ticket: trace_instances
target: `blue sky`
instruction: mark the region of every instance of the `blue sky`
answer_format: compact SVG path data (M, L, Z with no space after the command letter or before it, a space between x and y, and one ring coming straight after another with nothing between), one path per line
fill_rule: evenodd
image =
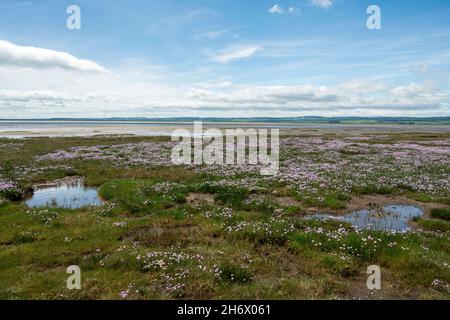
M450 3L446 0L416 1L315 0L277 1L255 0L216 0L112 1L0 0L0 110L4 117L99 116L218 116L375 115L450 116ZM81 30L67 30L66 25L66 8L73 3L81 8ZM368 30L366 8L373 3L381 8L382 30Z

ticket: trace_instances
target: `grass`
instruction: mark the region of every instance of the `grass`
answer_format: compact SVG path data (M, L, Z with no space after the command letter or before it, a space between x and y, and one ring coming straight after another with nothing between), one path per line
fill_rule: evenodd
M304 215L312 207L327 211L345 208L352 196L365 193L392 194L405 194L432 202L438 198L435 194L380 183L375 177L362 186L347 186L337 190L330 184L318 182L304 192L295 191L290 183L263 178L251 173L229 175L177 166L117 165L112 161L73 159L37 162L35 157L58 150L66 150L78 146L113 145L164 140L160 138L122 137L93 137L89 138L50 138L26 139L19 142L0 139L0 145L20 143L15 152L0 152L0 177L20 182L18 194L2 192L0 201L0 299L121 299L121 292L127 292L127 299L310 299L363 298L357 289L365 286L367 267L372 264L380 265L383 273L383 287L392 287L397 297L446 299L450 297L444 286L432 283L450 283L448 264L450 254L448 209L432 209L432 219L417 219L418 231L407 233L356 230L349 225L338 221L322 221L305 219ZM16 200L26 194L33 183L75 175L84 177L87 184L99 187L99 193L106 203L100 207L89 207L76 210L51 209L30 209ZM65 287L66 267L75 264L82 269L82 290L71 291ZM215 203L185 202L189 193L210 194ZM364 156L363 152L349 151L342 154L347 160ZM310 155L318 162L328 158L326 152ZM412 138L392 135L387 138L392 143ZM283 203L276 197L288 197L292 202ZM345 175L331 178L347 181ZM433 138L426 136L416 138L428 141Z
M221 281L226 282L233 284L235 283L240 284L244 284L249 283L252 279L252 275L249 271L244 268L240 266L235 265L231 263L227 262L220 266L218 272L220 276Z
M433 208L430 213L431 215L431 217L448 221L450 221L450 208Z
M416 221L418 226L423 229L431 231L444 232L450 232L450 222L446 221L431 219L419 219Z

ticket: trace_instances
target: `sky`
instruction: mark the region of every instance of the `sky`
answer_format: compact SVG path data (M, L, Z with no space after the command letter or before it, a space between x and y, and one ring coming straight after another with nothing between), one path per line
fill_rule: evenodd
M95 0L0 0L0 118L105 117L174 117L347 116L450 116L450 1L446 0L291 0ZM71 4L80 7L81 29L67 29L67 9ZM378 5L381 13L381 29L368 29L368 5Z

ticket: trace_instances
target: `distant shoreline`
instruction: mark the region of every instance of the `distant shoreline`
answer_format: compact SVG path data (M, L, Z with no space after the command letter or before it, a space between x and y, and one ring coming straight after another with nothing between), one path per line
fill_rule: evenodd
M103 135L168 137L175 129L182 129L193 130L193 121L175 121L171 122L159 121L89 120L50 120L0 120L0 137L9 138L52 137L90 137ZM410 123L406 124L392 123L368 123L360 122L346 123L324 122L233 122L203 121L203 129L214 128L222 130L229 128L258 129L279 129L282 135L305 135L328 134L350 134L355 135L373 133L377 134L390 133L450 133L450 125L442 122L426 123Z
M116 117L94 118L67 118L15 119L0 119L2 123L14 122L35 123L56 123L60 122L71 123L133 123L156 124L160 125L165 124L178 124L182 123L189 124L195 121L202 121L206 123L290 123L313 124L329 123L330 124L399 124L403 125L420 124L431 124L450 125L450 117L369 117L331 117L305 116L303 117L163 117L159 118L141 117Z

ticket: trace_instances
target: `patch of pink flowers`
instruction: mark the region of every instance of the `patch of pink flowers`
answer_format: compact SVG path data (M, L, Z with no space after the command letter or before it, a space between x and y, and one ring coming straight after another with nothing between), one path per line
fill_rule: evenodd
M134 143L114 145L105 145L87 146L73 147L66 151L60 150L37 157L37 161L58 161L74 159L87 160L106 160L114 162L115 165L122 165L126 166L135 165L163 165L165 166L172 165L170 154L172 143L168 142L142 142L138 143Z
M16 184L12 181L4 180L0 180L0 192L4 191L17 190L18 188Z

